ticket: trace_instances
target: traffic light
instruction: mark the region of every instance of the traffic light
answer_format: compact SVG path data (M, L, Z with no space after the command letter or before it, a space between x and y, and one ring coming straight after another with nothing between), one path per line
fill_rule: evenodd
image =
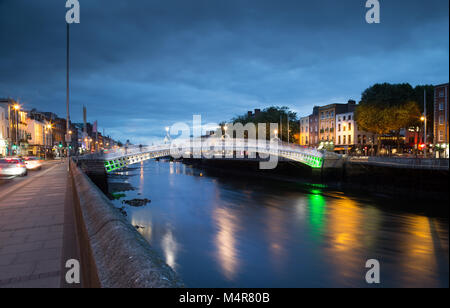
M62 148L63 146L62 142L59 143L59 148Z

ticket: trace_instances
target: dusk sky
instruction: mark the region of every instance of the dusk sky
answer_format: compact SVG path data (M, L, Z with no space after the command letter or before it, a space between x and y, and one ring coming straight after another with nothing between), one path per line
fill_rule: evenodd
M81 24L71 26L71 113L73 122L82 122L82 106L87 105L89 122L98 120L100 129L117 139L145 143L164 136L164 127L180 121L191 122L193 114L201 114L205 122L220 122L253 109L275 105L291 107L301 117L310 114L313 106L331 103L344 103L350 99L359 100L364 89L378 82L421 84L441 84L449 81L449 0L381 0L381 24L366 24L365 0L324 1L256 0L185 0L133 1L81 0ZM18 98L24 108L52 111L65 118L65 0L32 1L28 0L0 0L0 97Z

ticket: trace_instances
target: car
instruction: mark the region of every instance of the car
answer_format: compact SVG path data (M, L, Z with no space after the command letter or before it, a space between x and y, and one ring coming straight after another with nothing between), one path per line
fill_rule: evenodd
M40 170L42 167L42 162L39 158L35 157L24 157L23 160L25 163L27 170Z
M28 171L25 164L23 160L19 158L8 158L4 159L0 159L0 177L7 177L26 176L28 173Z

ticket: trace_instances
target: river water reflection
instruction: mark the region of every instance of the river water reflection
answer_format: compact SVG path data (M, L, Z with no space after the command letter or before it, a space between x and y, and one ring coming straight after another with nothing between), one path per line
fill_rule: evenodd
M187 286L192 287L366 287L365 276L365 264L368 259L378 259L381 264L382 287L448 287L448 219L432 217L401 211L389 211L381 202L361 197L347 196L340 192L328 191L315 187L306 188L300 184L280 182L274 180L220 175L216 175L179 163L149 161L128 172L128 180L137 190L127 193L126 199L148 198L153 201L144 208L126 208L131 224L145 227L139 231L160 253L167 263L179 273ZM115 201L118 206L122 206L120 199Z

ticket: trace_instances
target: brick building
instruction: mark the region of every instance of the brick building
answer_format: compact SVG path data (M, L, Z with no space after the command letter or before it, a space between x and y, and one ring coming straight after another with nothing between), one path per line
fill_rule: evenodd
M448 123L448 96L449 84L439 85L435 87L434 100L434 143L438 145L448 145L449 141L449 137L448 136L449 132Z

